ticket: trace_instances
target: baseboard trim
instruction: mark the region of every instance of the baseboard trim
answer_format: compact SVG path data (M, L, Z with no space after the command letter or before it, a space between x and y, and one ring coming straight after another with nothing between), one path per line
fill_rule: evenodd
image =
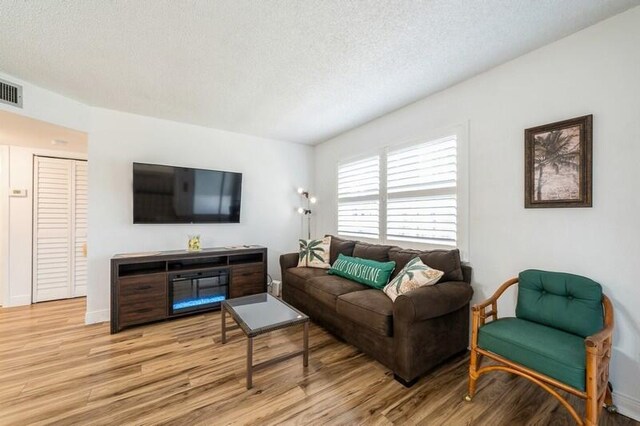
M9 298L7 307L21 306L30 305L31 303L31 296L32 295L28 294L26 295L12 296Z
M92 324L106 322L110 321L110 310L106 309L107 310L102 310L90 312L86 312L85 319L85 324Z
M615 391L613 393L613 400L618 409L618 412L623 415L631 418L635 420L640 421L640 400L630 396L619 393Z

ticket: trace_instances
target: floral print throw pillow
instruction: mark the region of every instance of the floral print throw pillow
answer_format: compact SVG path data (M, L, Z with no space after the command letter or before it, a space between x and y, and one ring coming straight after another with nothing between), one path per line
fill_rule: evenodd
M315 239L307 240L299 239L299 245L300 246L298 267L308 267L326 269L330 269L330 251L331 237L327 237L320 239Z
M444 275L444 272L431 268L423 263L419 256L408 262L404 268L400 271L396 277L387 284L383 290L393 301L400 295L421 287L436 284L440 278Z

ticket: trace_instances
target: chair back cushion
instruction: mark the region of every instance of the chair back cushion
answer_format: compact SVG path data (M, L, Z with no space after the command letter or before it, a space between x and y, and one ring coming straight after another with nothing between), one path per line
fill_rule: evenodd
M603 328L602 290L601 285L585 277L564 273L535 270L525 270L519 274L518 295L516 314L518 318L538 323L584 337L594 334Z

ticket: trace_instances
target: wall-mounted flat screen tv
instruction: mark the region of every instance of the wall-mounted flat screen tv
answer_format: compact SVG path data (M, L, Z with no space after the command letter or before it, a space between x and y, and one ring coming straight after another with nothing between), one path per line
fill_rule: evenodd
M242 177L241 173L138 163L133 163L133 220L135 224L215 223L239 223L240 219Z

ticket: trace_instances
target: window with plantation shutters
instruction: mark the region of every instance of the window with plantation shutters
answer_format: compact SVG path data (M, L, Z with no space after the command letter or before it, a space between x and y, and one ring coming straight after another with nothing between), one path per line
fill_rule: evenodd
M376 155L371 157L339 165L338 170L338 235L360 238L378 239L380 235L380 223L379 216L380 204L379 200L380 194L380 156Z
M377 155L356 161L341 164L338 168L338 234L343 236L370 239L386 243L406 242L437 246L459 247L460 241L459 235L461 224L458 213L460 189L458 185L459 176L458 137L455 131L450 136L415 143L408 146L385 148ZM466 204L463 189L462 206Z
M414 145L400 149L388 151L386 175L387 181L386 219L386 240L404 241L451 246L455 246L457 241L457 143L455 135L444 138Z

